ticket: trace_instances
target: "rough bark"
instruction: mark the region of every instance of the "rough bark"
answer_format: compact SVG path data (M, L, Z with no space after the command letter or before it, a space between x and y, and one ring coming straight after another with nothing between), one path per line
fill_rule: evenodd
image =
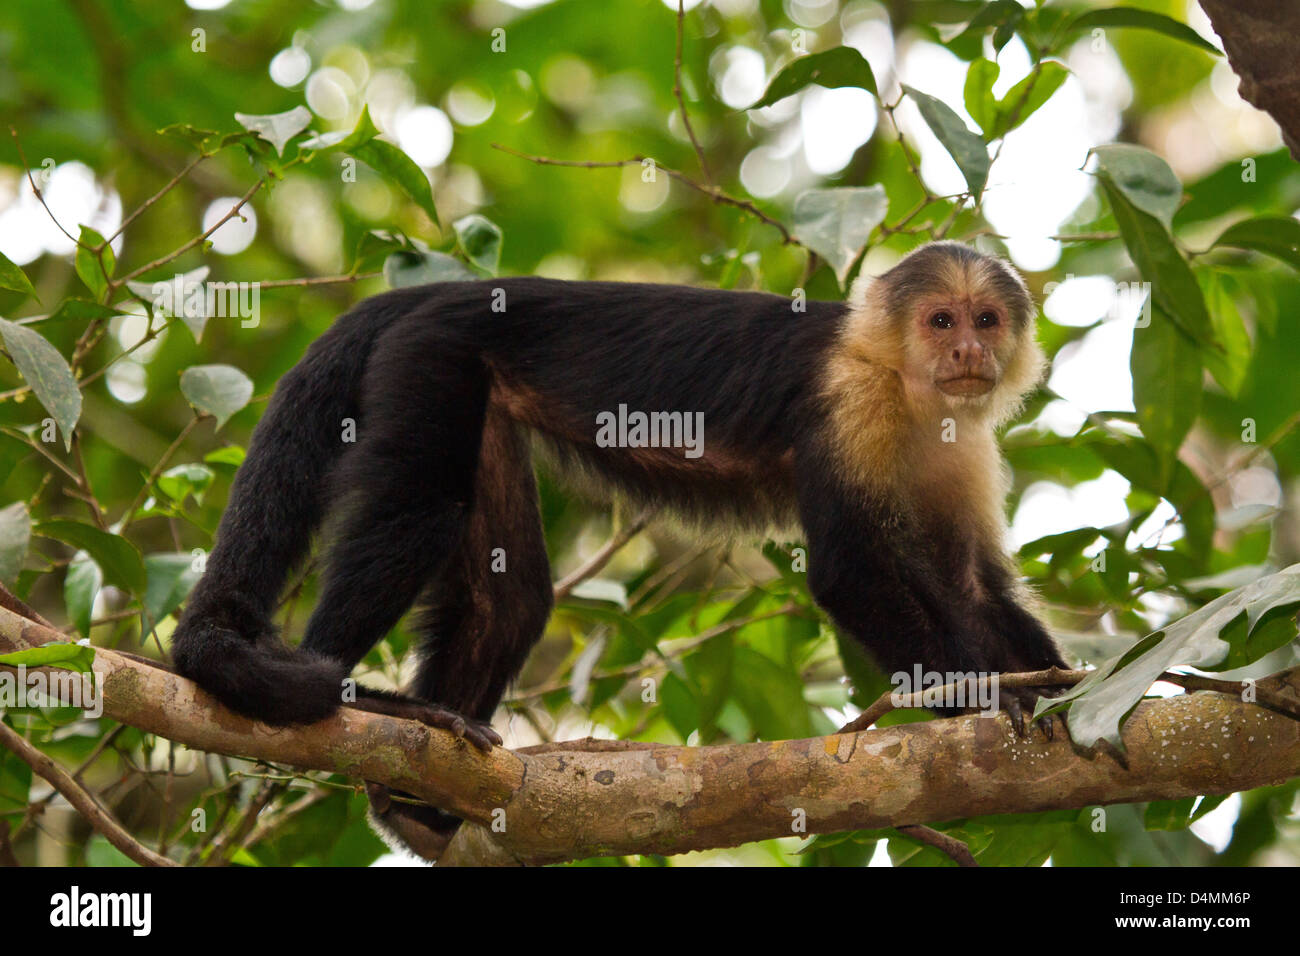
M1239 78L1241 96L1256 107L1269 113L1281 128L1284 140L1294 158L1300 160L1300 55L1296 52L1300 39L1300 4L1293 0L1199 0L1223 44L1231 66Z
M546 751L479 753L448 734L402 720L349 710L309 727L271 728L232 714L181 677L104 649L96 651L107 716L193 748L345 774L400 788L480 824L504 821L504 832L468 826L454 840L446 862L545 863L605 854L681 852L791 835L799 818L806 819L806 834L924 823L982 814L1023 812L1224 793L1280 782L1300 773L1300 722L1230 696L1206 691L1142 703L1125 726L1126 761L1106 750L1080 751L1058 734L1055 741L1016 738L1006 718L962 717L821 738L708 747L569 745ZM61 634L0 608L0 653L61 638ZM1300 670L1279 687L1300 700Z

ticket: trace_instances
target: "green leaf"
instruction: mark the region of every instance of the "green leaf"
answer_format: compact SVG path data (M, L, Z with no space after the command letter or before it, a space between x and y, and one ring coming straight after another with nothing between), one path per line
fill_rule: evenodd
M173 501L181 504L187 496L192 495L200 506L203 501L203 497L215 476L212 470L202 465L190 463L178 465L164 472L157 480L157 487Z
M876 83L870 64L855 48L842 46L823 52L799 57L781 70L771 81L762 97L746 109L756 109L769 106L812 84L828 88L857 87L877 95Z
M0 337L18 369L36 397L55 420L63 433L65 448L70 450L72 433L81 414L82 398L77 382L68 365L56 348L34 330L0 318Z
M872 230L884 220L888 207L888 198L884 187L878 184L867 187L848 187L809 190L800 194L795 201L793 216L793 232L796 238L823 258L832 266L839 281L842 285L854 262L865 246Z
M149 304L155 314L179 317L190 331L196 342L200 341L209 318L207 289L204 284L210 272L209 266L200 266L195 269L169 278L151 282L127 281L127 288L141 300Z
M992 137L997 119L997 100L992 93L992 89L1000 73L1000 68L996 63L981 57L973 61L967 71L963 94L964 103L967 111L988 137Z
M197 150L203 153L206 149L208 142L220 135L217 131L199 128L186 124L172 124L157 130L157 134L174 136L188 142Z
M35 290L24 272L7 257L0 253L0 289L15 291L32 297L37 298Z
M923 118L932 131L956 162L966 181L973 197L978 200L987 182L990 164L987 148L982 138L969 130L959 116L942 101L903 84L902 89L916 102Z
M499 267L502 241L502 233L499 227L490 220L480 214L472 214L459 219L452 225L460 247L470 261L491 275L496 276Z
M28 808L32 772L30 767L15 754L5 749L0 749L0 812L22 811Z
M428 216L435 225L439 223L429 180L422 169L397 146L372 136L353 145L351 137L339 146L346 152L370 166L376 171L400 187Z
M99 567L86 552L78 552L68 567L64 582L64 601L70 618L79 633L84 637L89 637L93 606L95 599L103 585L103 574Z
M95 653L94 648L87 645L65 642L52 642L35 647L0 655L0 664L13 667L21 665L30 668L46 666L55 666L80 672L91 672Z
M34 529L36 534L62 541L88 553L100 568L108 582L137 595L144 591L146 578L140 553L131 542L120 536L79 522L68 520L53 520L38 523Z
M1148 804L1144 817L1144 829L1166 831L1183 830L1222 804L1228 798L1228 793L1211 796L1192 797L1176 800L1154 801Z
M992 134L993 138L1003 136L1023 123L1049 99L1061 87L1070 72L1058 62L1045 60L1033 71L1013 86L999 102L997 108L997 117Z
M232 445L223 448L217 449L205 455L203 459L206 463L237 467L242 464L246 456L246 451L242 446Z
M86 844L85 861L87 866L99 868L129 868L140 866L115 847L101 834L95 833Z
M1217 598L1198 610L1145 637L1137 646L1142 650L1134 656L1133 649L1102 663L1090 676L1061 697L1040 699L1034 718L1071 700L1067 727L1074 742L1087 748L1103 738L1122 750L1120 724L1160 674L1172 668L1189 667L1205 670L1244 666L1266 653L1267 643L1255 649L1249 661L1240 656L1229 659L1234 647L1220 636L1236 628L1244 638L1267 626L1281 611L1290 614L1300 605L1300 563Z
M13 585L16 581L24 563L30 542L31 524L27 504L19 501L0 509L0 581Z
M234 117L242 126L271 143L275 148L278 155L283 155L284 148L289 141L306 129L312 119L312 113L302 105L291 110L276 114L254 115L235 112Z
M1136 487L1169 501L1177 510L1186 532L1188 544L1194 554L1201 555L1208 553L1215 524L1215 513L1212 500L1204 486L1182 461L1174 461L1172 470L1148 439L1133 437L1118 441L1098 442L1093 447L1105 464L1128 480Z
M0 432L0 485L4 484L15 467L22 461L36 454L30 445L13 435Z
M1236 283L1231 276L1221 276L1209 270L1202 270L1197 273L1210 315L1216 341L1222 344L1224 350L1202 349L1202 357L1206 366L1220 386L1233 397L1238 397L1245 382L1252 352L1252 345L1242 317L1230 290Z
M1215 347L1211 322L1200 287L1191 269L1174 244L1166 228L1158 219L1135 206L1105 172L1100 172L1099 177L1108 198L1130 256L1142 277L1151 283L1151 292L1154 303L1175 319L1181 328L1198 343L1209 348Z
M163 620L183 602L197 582L202 573L193 570L193 559L189 554L160 553L146 556L143 561L148 581L142 603L148 619L154 625Z
M988 3L968 22L964 28L951 42L955 42L970 37L979 37L990 27L995 27L994 38L994 49L999 52L1010 39L1025 14L1025 8L1015 0L993 0Z
M787 740L812 736L814 732L807 702L803 699L803 683L793 671L779 666L769 658L748 647L737 647L734 651L732 685L733 695L753 724L758 735L765 740Z
M1092 148L1091 153L1097 156L1099 169L1133 206L1159 220L1166 228L1170 228L1173 215L1178 209L1183 193L1182 185L1167 162L1153 152L1142 147L1129 144L1111 144Z
M698 707L694 693L686 683L674 673L668 673L661 682L659 689L659 700L665 717L684 742L698 728L699 722Z
M120 310L107 305L80 298L70 298L62 302L59 306L45 321L51 323L68 322L83 324L92 321L109 319L122 314Z
M370 230L362 234L358 242L352 269L356 273L370 272L381 266L388 256L398 251L411 251L414 247L410 239L399 233L395 235L375 230Z
M698 707L699 730L705 740L712 735L715 723L731 691L731 674L734 651L734 634L724 634L707 641L694 653L688 656L684 663L695 685L699 688Z
M89 226L81 225L74 263L76 272L92 293L95 300L100 300L104 297L108 287L108 277L113 274L115 266L114 254L111 245L105 244L104 237ZM98 257L90 248L103 245L103 252Z
M1166 15L1147 10L1128 7L1117 7L1085 12L1070 22L1068 28L1071 33L1089 31L1095 28L1139 28L1153 31L1187 43L1216 56L1220 55L1219 51L1189 26Z
M1276 258L1300 270L1300 222L1293 218L1261 216L1241 221L1227 228L1214 243L1214 247L1227 246L1260 252Z
M1143 434L1161 455L1163 473L1170 475L1179 448L1199 413L1202 394L1202 367L1197 346L1156 306L1148 326L1135 329L1130 360L1134 398L1138 421Z
M392 288L398 288L438 282L471 280L477 278L461 261L443 253L426 251L417 253L407 252L397 252L388 257L383 266L384 277Z
M231 416L246 406L253 395L253 382L240 370L230 365L206 365L187 368L181 374L180 387L183 394L192 405L216 416L216 426L219 430Z
M301 144L303 149L326 151L337 150L347 152L368 142L378 136L380 131L375 125L368 112L368 105L365 105L356 125L351 132L335 132L316 135Z

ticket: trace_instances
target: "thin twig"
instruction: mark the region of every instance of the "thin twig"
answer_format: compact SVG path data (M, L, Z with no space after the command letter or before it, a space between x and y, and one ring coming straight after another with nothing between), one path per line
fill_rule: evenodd
M567 597L577 585L599 572L628 541L642 530L655 514L655 509L647 508L613 535L596 553L579 567L554 585L554 598L557 603Z
M754 623L795 612L801 608L796 602L789 602L781 607L742 619L723 623L686 640L666 655L660 654L664 661L672 660L723 634L735 631ZM644 657L634 663L606 670L592 672L590 682L616 677L630 677L663 662L647 661ZM506 703L515 704L569 688L570 684L567 679L522 690L508 699Z
M132 222L157 202L172 189L200 163L208 158L208 154L200 153L168 182L139 206L125 219L114 233L106 238L103 244L98 248L101 250L123 233Z
M803 243L796 239L784 225L766 214L751 201L731 196L717 187L700 183L678 171L655 162L656 168L684 185L711 198L714 202L732 206L747 212L780 232L784 243L803 247ZM576 161L556 159L528 154L499 143L493 143L491 147L540 165L595 169L623 167L642 164L648 157L638 154L625 160L607 161Z
M153 484L161 474L167 463L196 426L205 419L211 417L208 413L196 413L162 455L146 478L142 487L125 511L118 534L123 534L135 519L136 513L147 498Z
M972 689L989 681L995 675L985 675L974 680L964 679L910 694L897 695L895 690L886 691L856 718L842 726L836 733L845 734L866 730L886 714L896 709L915 708L925 709L923 698L950 699L952 693L961 688ZM999 688L1018 688L1077 684L1096 672L1090 669L1073 669L1048 668L1038 671L996 675ZM1165 671L1152 682L1165 681L1190 690L1209 690L1241 698L1243 689L1241 683ZM1294 701L1269 688L1256 684L1254 704L1300 720L1300 701Z
M683 123L700 165L706 183L710 188L715 185L703 150L695 134L685 105L681 78L684 25L684 7L683 0L678 0L676 32L676 48L674 66L674 95L678 102Z
M963 842L925 825L905 825L896 827L898 831L908 837L933 847L946 854L962 867L975 867L979 866L968 846Z
M48 782L88 821L95 831L101 834L116 848L133 861L143 866L167 867L178 866L176 862L160 855L137 841L92 794L87 791L51 759L6 725L0 722L0 744L15 754L37 774Z
M265 179L259 179L254 183L223 217L202 234L187 242L172 252L164 255L122 276L112 283L115 287L119 287L132 280L179 257L192 248L200 244L207 239L224 224L238 214L242 208L265 183Z
M71 241L78 246L81 245L78 239L72 236L59 222L50 209L41 190L36 184L15 127L11 125L9 129L19 155L20 161L27 174L29 183L35 195L56 227Z
M382 276L382 272L369 272L367 273L351 273L333 276L278 280L260 281L256 283L260 289L298 287L308 287L318 285L349 283Z
M227 855L242 847L244 841L255 826L260 814L275 796L285 789L286 785L275 780L267 779L250 801L233 830L223 833L213 841L212 850L204 862L203 866L226 866L229 862Z

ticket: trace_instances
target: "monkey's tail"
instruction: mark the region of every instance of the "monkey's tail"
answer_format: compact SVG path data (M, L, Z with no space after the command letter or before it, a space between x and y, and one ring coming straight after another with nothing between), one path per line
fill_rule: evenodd
M345 447L346 419L357 420L361 379L374 342L385 329L420 303L420 296L408 288L369 300L335 322L280 381L264 415L254 431L246 457L235 478L214 547L175 632L171 651L178 671L235 711L274 724L303 723L325 718L341 704L341 683L351 669L344 662L284 646L271 622L275 602L291 569L301 561L325 513L329 472Z

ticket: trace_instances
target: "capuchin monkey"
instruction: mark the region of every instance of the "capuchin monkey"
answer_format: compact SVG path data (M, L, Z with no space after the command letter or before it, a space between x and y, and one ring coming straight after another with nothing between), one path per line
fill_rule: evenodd
M1066 666L1051 638L1029 609L1005 549L1004 501L1009 479L994 436L1040 379L1044 360L1034 336L1035 306L1020 276L1003 262L951 241L924 245L879 277L859 280L848 302L793 302L777 295L648 284L509 278L401 288L366 300L332 326L280 382L236 476L210 558L174 636L177 669L233 710L273 725L316 722L340 707L345 677L419 598L427 609L417 628L424 639L418 671L405 695L357 688L356 708L413 718L455 732L483 751L502 741L488 721L546 625L554 601L528 439L535 438L564 471L698 523L754 532L799 523L807 543L810 593L841 629L860 641L886 672L1014 672ZM298 649L282 644L271 621L277 597L328 512L340 516L321 596ZM609 447L607 422L620 409L702 415L703 447ZM428 807L390 801L383 788L372 788L372 807L388 831L425 856L455 828L456 818ZM1019 733L1036 692L1013 691L1002 696ZM493 572L494 549L504 549L506 571ZM356 442L343 441L349 418L356 423Z

